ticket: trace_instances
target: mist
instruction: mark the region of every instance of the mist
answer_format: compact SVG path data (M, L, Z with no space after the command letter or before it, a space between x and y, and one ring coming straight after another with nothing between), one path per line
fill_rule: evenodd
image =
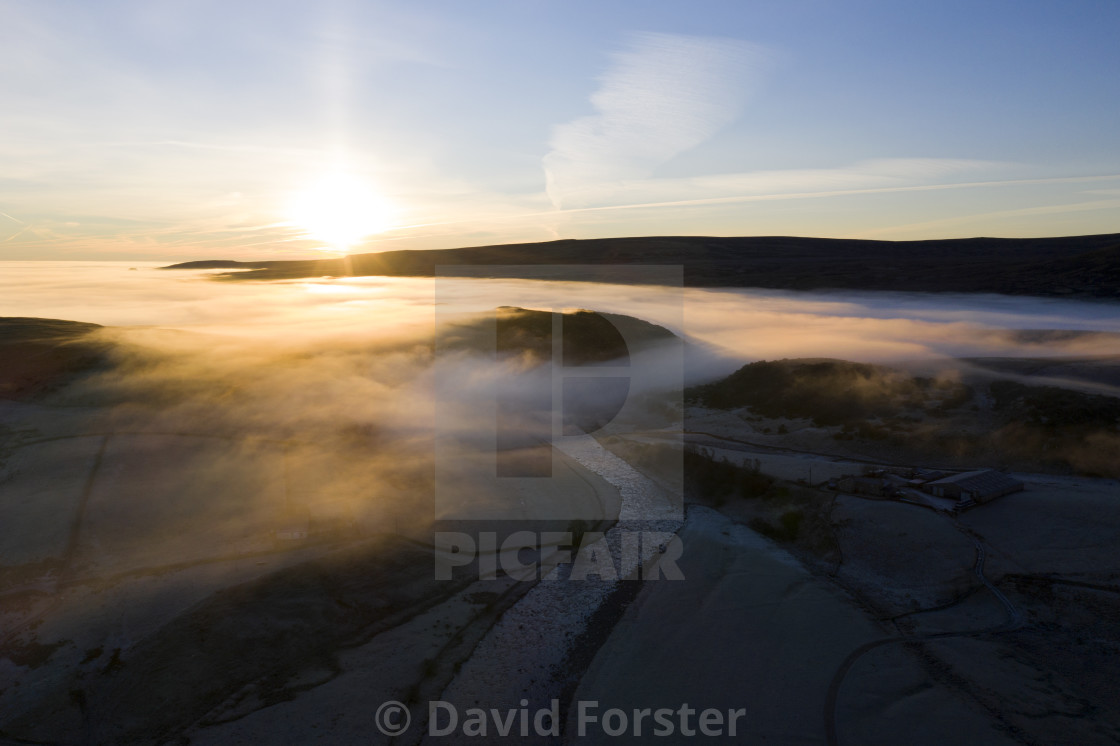
M921 392L933 409L960 388L954 369L974 376L994 359L1053 358L1057 377L1066 358L1120 354L1120 323L1105 304L977 296L778 292L508 279L367 277L270 282L217 281L205 272L165 271L150 265L27 262L5 264L0 279L0 316L40 317L102 324L69 343L90 352L34 396L0 399L0 495L9 507L0 526L0 586L33 599L10 615L49 614L41 639L73 639L41 673L102 669L90 699L92 709L173 712L162 704L172 691L182 711L213 704L197 679L151 673L183 651L202 650L191 625L229 625L246 681L273 666L280 640L319 641L324 632L292 633L291 615L336 614L331 630L380 613L387 597L445 593L431 578L429 546L434 526L496 524L553 531L612 522L624 514L619 490L564 449L562 438L649 432L684 438L683 387L710 382L756 360L829 357L937 368L938 376ZM1043 450L1080 471L1110 475L1116 436L1101 430L1079 430L1057 442L1020 413L1065 411L1064 400L1031 395L1006 404L1008 424L987 440L944 440L938 427L957 433L964 411L903 424L909 445L976 450L977 443L1033 464ZM621 327L626 357L568 356L553 338L495 343L500 313L529 315L535 330L557 327L517 308L551 312L586 310L635 318L649 345L636 344ZM888 373L842 392L828 383L822 407L838 398L876 412L915 395L905 374ZM231 656L219 643L196 671L202 678ZM823 423L819 435L830 449L849 442L829 435L843 425ZM75 684L65 676L44 685L65 699ZM248 654L241 626L247 619L256 631ZM49 722L44 710L30 709L27 723ZM112 650L128 658L117 674ZM865 428L873 435L886 431L886 422ZM342 572L338 586L317 582ZM733 412L737 429L751 425ZM66 604L51 606L64 588Z
M868 362L952 356L1120 355L1120 319L1111 304L1086 301L981 295L685 289L653 286L498 279L439 279L439 314L486 312L503 305L545 310L587 309L629 315L664 326L691 342L692 375L704 375L703 367L720 359L735 362L786 357L829 356ZM114 326L140 326L193 331L242 339L264 340L275 346L416 340L432 334L435 315L435 282L429 278L357 277L257 283L211 281L207 272L163 271L154 266L104 262L7 262L0 280L0 315L68 319ZM1080 334L1029 334L1029 330L1072 330ZM555 298L565 298L563 307L556 307Z
M256 283L217 281L204 272L165 271L148 264L30 262L5 265L0 315L59 318L107 325L95 337L105 349L106 365L57 396L52 417L36 419L37 436L49 438L56 419L58 432L144 433L166 439L163 452L195 452L181 439L207 437L221 457L199 455L188 473L214 479L231 462L265 486L280 472L287 474L287 490L244 488L266 504L245 506L242 513L197 511L197 535L268 534L242 525L308 521L307 515L331 515L361 531L421 529L431 519L429 499L433 482L433 438L436 430L483 450L495 425L495 392L504 391L519 445L540 440L548 425L549 379L527 359L459 349L432 365L441 328L491 318L497 306L559 311L583 309L626 315L663 326L685 341L682 378L680 355L654 348L633 351L626 376L629 395L643 396L712 380L755 360L830 357L862 362L925 363L941 369L964 366L950 358L1098 356L1120 354L1120 319L1103 303L990 296L706 290L654 286L504 279L447 278L433 279L368 277ZM571 383L568 399L583 398L583 421L589 409L611 407L606 387ZM133 484L149 470L121 448L118 485ZM106 451L109 465L118 460L112 441ZM447 381L455 382L455 396L447 396Z

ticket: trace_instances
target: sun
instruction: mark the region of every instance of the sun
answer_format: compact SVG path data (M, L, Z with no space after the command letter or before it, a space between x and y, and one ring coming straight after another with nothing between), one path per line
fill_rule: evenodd
M324 242L335 250L344 251L371 235L384 232L392 227L393 210L391 204L361 179L344 171L333 171L320 177L296 193L291 200L288 211L291 222L301 229L308 238Z

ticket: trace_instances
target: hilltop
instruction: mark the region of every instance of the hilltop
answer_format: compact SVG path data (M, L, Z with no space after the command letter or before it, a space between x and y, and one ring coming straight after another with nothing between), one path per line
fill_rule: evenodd
M915 462L932 460L970 468L992 463L1019 469L1045 470L1117 478L1120 474L1111 455L1120 443L1120 398L1048 385L1002 379L998 370L939 377L915 376L892 367L831 359L786 359L749 363L725 378L686 390L686 401L705 410L692 413L699 418L718 412L738 413L732 420L738 429L769 434L774 430L788 439L775 438L775 445L812 438L810 450L827 453L839 448L847 453ZM1019 359L1020 368L1026 368L1032 361Z
M97 341L93 333L102 327L96 324L73 321L22 317L0 317L0 357L5 361L0 370L0 399L24 399L34 396L64 383L73 376L102 362L104 345Z
M629 354L676 338L674 334L663 327L630 316L583 310L555 314L551 312L504 306L496 309L496 315L486 314L450 324L439 332L438 346L445 351L464 349L479 352L491 352L495 350L500 354L513 353L538 361L550 360L553 350L552 332L554 320L558 314L562 320L562 353L564 365L586 365L621 360L628 365Z

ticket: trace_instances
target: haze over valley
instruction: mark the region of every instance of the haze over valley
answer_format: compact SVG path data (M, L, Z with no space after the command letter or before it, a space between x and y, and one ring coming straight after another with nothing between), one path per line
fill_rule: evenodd
M717 706L776 697L747 727L756 734L802 722L801 738L874 742L887 735L865 699L872 690L918 716L934 701L977 737L995 742L1008 727L1093 734L1115 722L1105 700L1084 687L1083 655L1112 663L1114 641L1091 622L1112 587L1120 428L1120 325L1107 302L991 295L772 290L479 277L353 277L229 283L214 269L168 271L152 264L30 262L6 267L3 308L40 316L3 319L3 401L2 564L5 737L51 741L271 740L331 701L377 696L404 701L421 724L436 699L468 708L484 687L496 707L556 702L569 740L577 701L611 697L619 706L686 696ZM565 583L500 570L494 580L477 560L438 580L439 532L449 530L504 541L525 529L573 543L601 534L612 570L569 564L544 545L533 553ZM996 468L1026 489L964 511L910 486L913 496L861 486ZM807 582L813 599L784 601L778 617L667 614L699 595L731 593L749 606ZM1019 692L1040 674L1059 682L993 719L981 672L1011 654L1028 662L1001 674L998 691ZM683 574L684 582L644 583L624 548L627 534L646 537L642 558ZM712 667L713 644L750 662L735 686L697 674ZM582 371L592 387L564 386L561 435L551 435L553 371ZM354 704L338 710L334 738L358 738L373 713ZM822 634L808 667L794 654L759 660L757 645L799 645ZM647 663L632 641L678 638L677 652ZM1096 638L1067 661L1044 654L1043 639L1071 646L1090 629ZM1072 722L1062 712L1074 702L1092 702L1099 715ZM925 715L922 738L940 738L943 719ZM647 664L680 672L651 688ZM746 566L772 579L762 586L735 579ZM717 575L701 568L718 555L735 559ZM801 693L762 693L776 677ZM752 626L749 637L720 626L734 619ZM890 674L871 682L864 666L887 666ZM509 477L544 467L548 480ZM832 610L808 617L806 602ZM1054 627L1058 588L1064 621ZM1053 542L1056 525L1071 539Z
M1113 0L902 3L874 0L424 2L333 0L313 3L0 0L0 745L485 744L709 743L844 746L1106 746L1120 742L1120 103L1120 5Z

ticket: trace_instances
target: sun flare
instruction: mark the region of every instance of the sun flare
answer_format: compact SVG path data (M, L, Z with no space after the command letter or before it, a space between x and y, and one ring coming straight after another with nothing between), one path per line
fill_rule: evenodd
M336 250L346 250L371 235L383 232L392 227L393 207L366 182L346 172L336 171L324 175L295 194L289 208L290 219L308 238L324 242Z

